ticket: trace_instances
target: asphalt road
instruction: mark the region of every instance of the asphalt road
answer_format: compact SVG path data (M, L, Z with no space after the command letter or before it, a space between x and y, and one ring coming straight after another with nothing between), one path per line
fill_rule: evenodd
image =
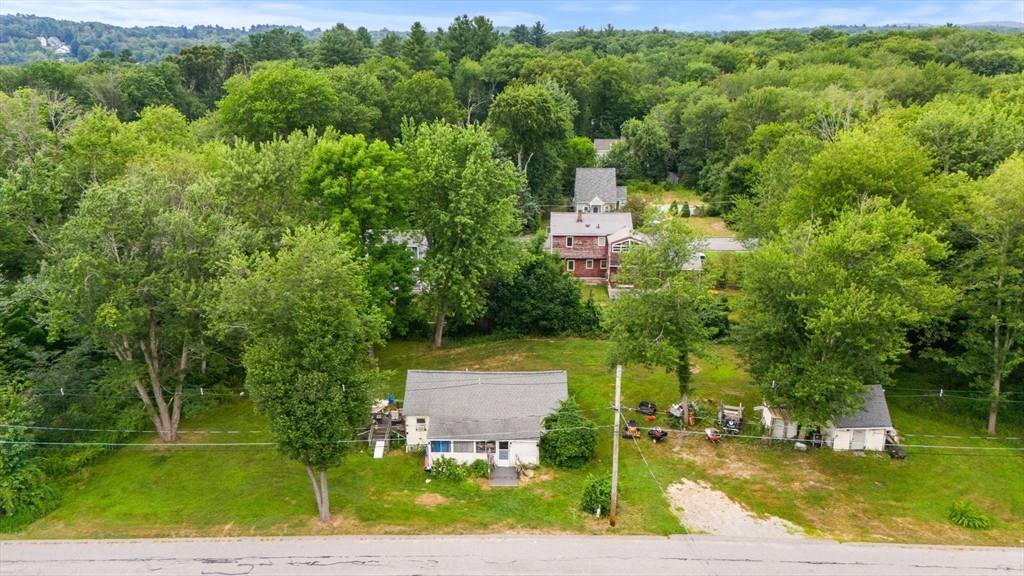
M383 574L464 575L514 574L519 575L577 574L582 575L811 575L1024 575L1024 548L949 547L835 543L831 541L742 539L711 536L638 537L538 536L367 537L326 537L73 541L0 541L0 575L115 575L128 574L189 575L379 575Z

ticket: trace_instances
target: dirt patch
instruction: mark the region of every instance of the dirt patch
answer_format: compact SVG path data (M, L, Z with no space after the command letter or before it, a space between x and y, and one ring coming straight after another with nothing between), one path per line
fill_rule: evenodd
M778 538L802 537L803 530L791 522L772 516L761 518L721 492L713 489L706 483L682 479L680 483L669 486L668 495L674 511L684 526L690 531L720 535L749 537Z
M489 479L485 477L481 477L474 480L480 486L482 490L491 490Z
M428 507L434 507L438 505L447 504L451 500L435 493L424 493L415 499L415 503Z
M723 220L722 222L715 222L710 225L711 228L715 230L723 230L726 228L726 224Z

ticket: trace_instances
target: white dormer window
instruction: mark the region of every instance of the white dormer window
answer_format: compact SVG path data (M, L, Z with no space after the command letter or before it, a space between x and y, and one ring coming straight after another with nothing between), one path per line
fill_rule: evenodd
M598 246L603 248L606 244L606 238L602 236L603 237L598 237Z
M572 236L567 236L566 239L566 247L573 247L573 243L574 239Z

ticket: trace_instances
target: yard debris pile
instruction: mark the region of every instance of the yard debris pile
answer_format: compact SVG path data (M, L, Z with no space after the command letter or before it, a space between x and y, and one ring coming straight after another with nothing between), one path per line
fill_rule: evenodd
M721 492L713 489L706 482L695 482L684 478L678 483L668 486L668 494L674 512L688 531L719 535L770 538L796 538L803 537L803 531L799 526L777 517L759 518L753 513Z

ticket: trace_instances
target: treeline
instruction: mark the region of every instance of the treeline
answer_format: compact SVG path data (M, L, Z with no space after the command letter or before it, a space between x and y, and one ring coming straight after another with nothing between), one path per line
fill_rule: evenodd
M909 350L947 359L962 375L957 385L994 389L992 410L1021 389L1021 156L1024 113L1023 36L942 28L849 36L829 29L710 36L608 29L549 34L539 24L499 34L485 17L458 17L446 30L430 35L422 26L378 39L339 24L314 42L294 31L271 29L225 46L198 44L160 62L139 65L132 54L104 54L82 63L43 62L0 68L0 268L4 281L0 303L0 454L0 522L17 523L53 505L55 481L97 453L28 442L114 441L149 426L172 442L181 417L246 388L286 436L290 418L309 413L333 439L332 418L355 420L374 389L367 358L376 344L393 337L435 337L476 324L507 334L591 333L601 316L540 242L522 245L512 239L537 229L542 209L566 204L575 168L597 164L592 137L622 137L605 160L626 178L657 182L678 176L740 231L763 242L740 277L751 305L735 335L752 372L770 396L814 420L852 408L858 385L885 382L895 362ZM653 244L624 256L624 272L637 289L614 304L605 325L620 361L665 366L688 384L690 355L719 333L723 310L683 268L696 237L682 219L644 218ZM332 414L280 392L285 383L329 389ZM321 471L344 453L331 450L313 458L296 438L286 453ZM413 260L406 242L427 246L424 260ZM281 293L291 277L304 291Z

